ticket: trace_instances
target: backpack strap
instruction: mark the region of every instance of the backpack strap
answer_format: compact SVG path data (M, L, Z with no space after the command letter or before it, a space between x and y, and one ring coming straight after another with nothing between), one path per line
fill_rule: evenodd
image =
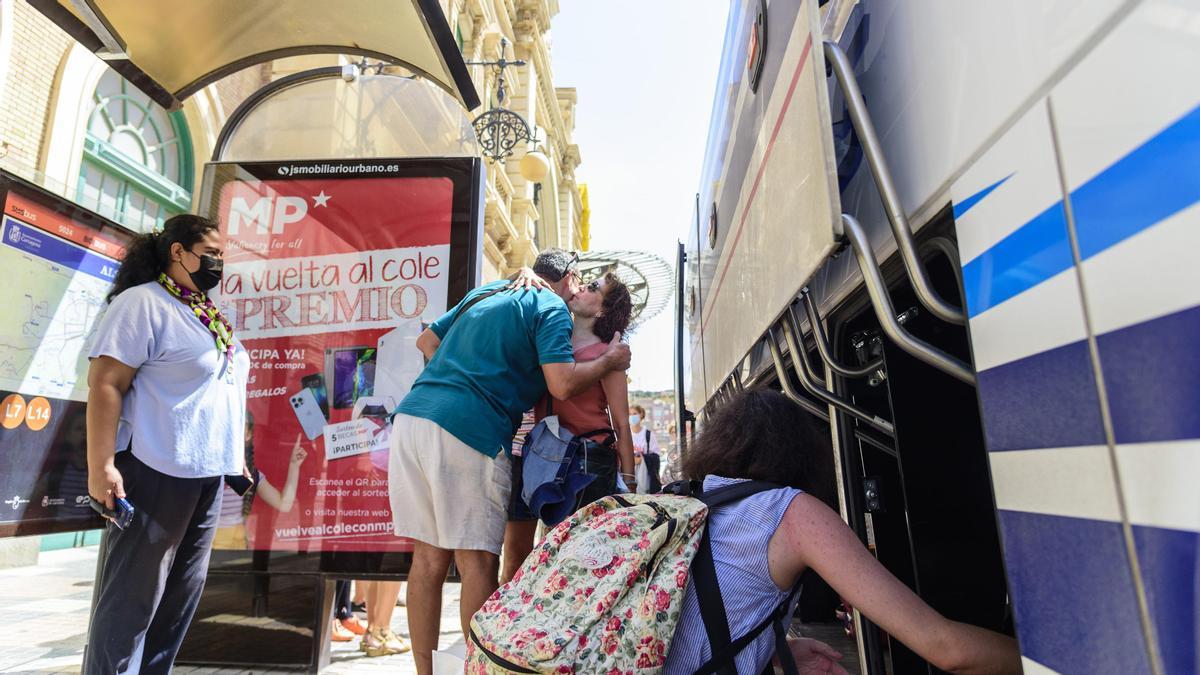
M750 480L742 481L706 492L702 491L698 494L694 493L692 495L704 503L710 511L723 505L743 499L758 493L770 490L783 488L785 486L765 481Z
M771 614L745 634L719 651L714 647L711 651L713 656L696 671L694 675L714 675L718 673L734 673L735 660L738 655L769 627L773 627L776 638L776 653L785 675L798 675L798 668L786 642L787 621L790 607L802 588L799 580L782 602Z
M728 652L731 645L731 635L715 568L715 563L712 552L709 530L706 526L691 566L691 573L696 591L702 620L706 631L712 654ZM708 672L724 675L736 675L731 658L723 667L715 668Z
M709 641L712 654L731 652L731 655L710 672L725 675L736 675L733 659L741 650L732 651L731 635L717 576L711 546L710 529L706 526L691 568L702 618ZM782 487L776 484L764 481L743 481L707 492L703 492L702 483L689 483L688 487L694 496L704 503L711 510L761 492ZM765 624L752 632L751 640L769 624Z
M447 327L447 333L457 320L469 309L477 303L483 300L507 289L508 288L503 286L498 288L487 291L476 296L461 306Z

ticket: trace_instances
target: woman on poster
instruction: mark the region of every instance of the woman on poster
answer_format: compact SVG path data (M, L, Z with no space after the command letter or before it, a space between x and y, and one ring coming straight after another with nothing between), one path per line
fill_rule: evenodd
M207 293L219 284L223 270L223 239L215 223L196 215L178 215L167 220L161 231L137 236L126 251L89 354L87 429L89 495L111 512L125 503L132 506L132 518L122 529L114 519L108 526L83 672L100 675L130 671L148 674L169 673L200 599L221 504L222 476L243 472L244 420L249 359L231 327Z

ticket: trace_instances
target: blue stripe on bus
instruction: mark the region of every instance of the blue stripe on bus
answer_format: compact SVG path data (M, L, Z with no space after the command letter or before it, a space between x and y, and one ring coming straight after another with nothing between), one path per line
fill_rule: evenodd
M1116 443L1120 444L1200 438L1200 307L1194 307L1097 336L1097 344L1110 406Z
M1120 523L1002 510L998 512L1017 629L1023 655L1062 673L1120 673L1124 675L1151 673Z
M1012 177L1014 174L1009 175L982 189L958 203L953 205L953 216L955 220L960 218L980 201Z
M978 373L978 395L980 399L987 447L991 451L1015 450L1104 444L1105 440L1095 379L1086 341L1079 341L988 369Z
M1073 191L1071 195L1082 259L1086 259L1138 233L1200 200L1200 107L1197 107ZM1061 199L963 267L963 275L969 316L975 316L1047 280L1073 265Z
M1073 262L1063 207L1061 201L1046 209L995 245L965 265L962 270L969 316L975 316L1035 286L1069 268Z
M1078 234L1081 258L1085 260L1171 216L1200 200L1200 107L1198 107L1122 158L1109 168L1071 193L1071 204Z
M1196 617L1200 609L1200 589L1197 562L1200 558L1200 533L1134 525L1133 532L1141 573L1144 582L1150 614L1154 622L1159 650L1166 673L1195 673L1200 667L1196 644L1200 635Z

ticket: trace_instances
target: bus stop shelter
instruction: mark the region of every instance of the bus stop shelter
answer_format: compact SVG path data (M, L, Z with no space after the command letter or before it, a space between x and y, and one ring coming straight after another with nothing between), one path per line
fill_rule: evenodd
M480 102L452 32L437 0L343 0L339 2L278 2L274 0L215 0L199 3L159 3L136 0L30 0L30 4L166 109L177 109L186 98L222 78L244 68L283 57L323 53L360 55L403 66L441 87L470 110L478 106Z

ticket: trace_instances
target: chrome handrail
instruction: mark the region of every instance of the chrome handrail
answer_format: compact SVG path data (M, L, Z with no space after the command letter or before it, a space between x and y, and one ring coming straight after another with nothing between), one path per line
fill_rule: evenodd
M782 391L788 398L811 414L815 415L825 421L829 421L829 415L827 409L823 409L799 394L793 388L784 366L782 354L774 334L775 329L773 325L767 332L766 341L770 350L776 373Z
M908 276L919 301L938 318L953 324L966 325L966 319L962 310L947 303L934 291L924 271L914 243L912 229L907 219L869 112L860 90L849 59L836 42L824 41L824 54L845 96L847 108L875 181Z
M865 376L883 367L883 358L879 357L860 367L851 367L843 365L835 360L824 329L820 315L807 287L801 289L801 298L805 307L807 317L812 327L811 332L819 354L826 365L827 369L846 377L856 378Z
M972 386L976 384L976 375L969 365L910 334L897 321L893 305L877 261L865 231L860 223L848 214L842 214L843 230L853 249L864 279L865 285L877 318L885 334L903 350L920 360Z
M783 333L798 378L802 386L811 394L822 401L858 419L889 436L895 436L895 429L892 423L859 407L828 390L818 383L804 350L799 341L800 332L791 306L785 312L782 324Z

